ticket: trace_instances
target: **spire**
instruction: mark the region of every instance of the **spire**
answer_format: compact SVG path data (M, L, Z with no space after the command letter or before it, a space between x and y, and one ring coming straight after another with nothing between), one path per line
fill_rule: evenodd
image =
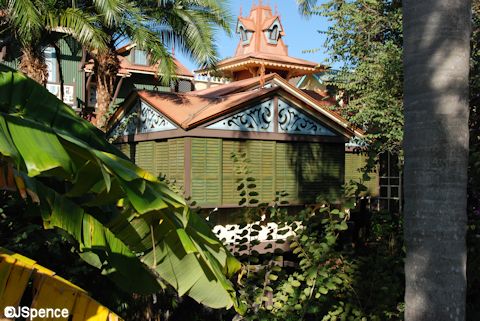
M242 17L243 13L243 7L241 4L240 7L239 17Z

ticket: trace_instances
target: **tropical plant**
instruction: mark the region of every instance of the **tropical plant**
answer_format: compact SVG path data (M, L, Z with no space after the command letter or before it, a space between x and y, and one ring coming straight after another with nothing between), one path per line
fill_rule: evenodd
M467 223L467 192L468 138L468 92L471 20L471 2L462 0L416 1L407 0L403 2L404 42L404 75L405 137L404 141L405 157L404 185L405 205L405 240L407 252L405 264L406 286L405 302L406 306L405 319L409 321L424 320L465 320L466 282L466 264L467 252L465 239Z
M87 0L81 6L92 11L91 14L100 18L99 28L107 35L107 50L94 50L89 52L95 61L93 70L97 80L97 103L96 126L103 129L106 114L112 102L119 65L116 50L118 44L127 41L135 43L138 49L148 52L150 62L158 64L158 74L163 83L168 84L175 75L175 67L171 53L168 48L172 46L185 53L197 63L203 66L211 66L217 61L217 53L214 41L214 32L217 27L230 33L230 16L224 7L224 0L167 0L157 1L143 0L132 2L125 0L118 0L112 5L103 1L95 0L92 6Z
M0 29L0 38L11 37L10 41L13 41L20 46L22 54L19 69L28 76L41 84L45 85L48 78L48 71L43 52L47 45L56 48L58 58L60 54L57 45L58 40L67 34L73 37L83 46L90 48L105 49L105 35L96 27L97 17L86 14L82 9L71 5L68 1L59 0L43 1L29 0L25 1L9 0L0 0L0 11L4 13L0 17L3 23Z
M120 152L104 140L103 134L89 123L77 117L74 112L42 87L19 73L0 66L0 189L16 189L25 202L26 210L42 218L46 228L58 228L67 232L76 240L82 259L101 270L125 290L138 293L153 293L161 289L165 282L172 286L182 295L186 294L199 302L212 307L230 307L236 303L234 290L227 277L239 270L239 264L215 237L206 223L186 206L184 200L155 177L132 163Z

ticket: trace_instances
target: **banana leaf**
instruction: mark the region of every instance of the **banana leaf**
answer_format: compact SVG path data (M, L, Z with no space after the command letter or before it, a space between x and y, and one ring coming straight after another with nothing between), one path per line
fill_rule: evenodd
M119 287L131 292L147 294L158 291L168 283L182 295L188 295L197 301L214 308L229 308L237 303L234 289L229 279L241 266L213 234L206 223L187 206L183 198L176 194L150 173L138 167L104 138L104 134L88 122L78 117L73 110L32 80L0 64L0 179L0 188L17 190L26 203L42 217L45 228L59 228L69 233L78 243L82 258L113 279Z

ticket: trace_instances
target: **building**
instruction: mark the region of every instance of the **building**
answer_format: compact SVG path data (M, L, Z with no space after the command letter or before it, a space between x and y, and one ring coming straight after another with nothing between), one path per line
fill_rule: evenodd
M362 137L362 131L351 127L349 123L327 107L331 104L318 99L291 84L288 80L292 78L324 71L327 67L301 59L290 57L282 38L285 33L279 16L272 13L271 7L260 4L253 6L248 17L239 17L236 30L240 37L235 56L219 62L216 70L199 70L201 74L232 79L231 83L219 84L202 90L180 93L145 90L132 92L109 121L109 135L117 139L118 147L140 166L157 175L164 174L183 188L185 195L191 198L204 208L238 207L243 196L238 193L238 180L242 174L237 173L232 154L245 154L249 161L246 165L256 180L257 198L262 202L272 202L277 192L287 192L286 200L291 204L313 203L318 195L334 199L339 198L345 179L345 143L355 136Z
M48 70L48 81L45 87L61 100L61 84L63 79L64 90L63 101L79 113L86 114L94 112L96 103L96 91L95 78L93 72L93 63L86 61L88 59L79 44L72 37L64 36L56 44L60 54L57 58L57 52L53 46L46 46L43 51ZM132 90L148 89L152 90L185 92L194 89L193 74L175 58L176 69L177 81L168 87L161 86L156 75L158 66L149 61L147 53L136 48L135 44L130 44L117 49L120 68L117 76L114 103L116 105L120 104ZM12 68L17 69L21 55L19 48L15 46L13 42L0 42L0 62Z

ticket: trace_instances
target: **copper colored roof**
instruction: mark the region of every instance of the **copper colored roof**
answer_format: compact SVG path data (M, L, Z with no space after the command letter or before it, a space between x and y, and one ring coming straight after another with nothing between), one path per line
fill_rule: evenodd
M260 4L252 7L248 17L238 17L238 23L242 24L248 32L250 36L249 40L244 42L240 39L234 56L218 62L216 69L222 73L237 72L243 70L251 70L251 68L260 68L264 66L272 71L278 72L285 71L291 72L290 76L303 75L318 72L326 68L314 62L288 56L288 49L283 40L285 33L281 21L280 16L272 13L271 6ZM269 29L276 20L279 22L279 35L277 41L268 40L265 30ZM202 69L197 71L204 74L213 70L207 69ZM237 33L240 33L237 23Z
M259 77L255 77L229 83L219 86L217 86L201 90L193 91L187 94L199 96L218 97L238 92L247 90L256 85L258 86L259 81ZM269 81L273 78L275 74L270 74L265 77L265 81Z
M120 68L119 73L125 73L123 74L132 73L143 73L156 74L158 70L158 64L150 65L139 65L131 63L126 57L122 56L118 56L120 63ZM175 58L173 58L176 69L176 76L192 77L193 79L193 74L182 64Z
M313 90L302 89L302 91L309 95L310 96L315 99L319 102L319 104L326 106L334 106L336 105L336 101L335 97L332 97L327 94L323 94Z
M201 96L184 93L180 94L176 93L168 93L148 91L137 91L138 96L150 105L184 129L187 130L198 124L220 116L226 113L230 112L243 103L263 96L275 90L275 88L264 88L259 90L237 93L221 97Z
M350 123L336 113L326 108L325 102L319 101L292 85L276 74L271 74L262 79L270 86L267 88L260 85L262 78L258 77L219 86L205 90L181 93L172 93L142 90L131 94L139 97L186 131L211 120L218 118L246 105L251 101L255 101L271 95L275 92L291 95L305 103L310 111L318 115L322 115L334 124L344 129L348 135L363 135L362 131L351 127ZM127 112L129 106L133 106L132 100L135 96L130 96L125 102L114 114L109 122L109 128Z
M284 55L277 55L259 52L254 52L256 53L251 53L237 56L220 61L217 65L217 70L228 69L232 69L254 62L262 63L268 66L274 66L287 69L292 68L318 72L318 70L325 68L325 67L313 62L306 60L292 57Z
M158 64L150 65L140 65L131 63L126 56L119 55L129 51L135 47L135 44L129 44L124 46L117 49L117 51L119 54L117 57L120 63L120 68L117 74L124 75L129 75L133 73L140 73L153 75L157 74L158 70ZM180 77L192 78L194 77L193 73L188 70L182 63L175 58L173 59L175 66L175 74ZM93 61L89 61L85 66L85 70L90 71L93 69Z

